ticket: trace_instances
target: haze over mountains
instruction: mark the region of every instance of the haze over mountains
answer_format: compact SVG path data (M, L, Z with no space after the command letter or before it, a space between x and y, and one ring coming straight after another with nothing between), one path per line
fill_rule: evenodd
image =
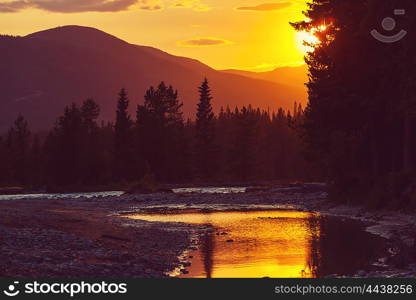
M64 107L72 102L79 103L92 96L101 106L101 119L110 121L114 120L117 95L122 86L127 89L131 103L130 107L133 118L137 104L142 103L146 89L163 81L174 86L179 92L180 99L184 102L185 117L193 117L198 99L197 88L205 76L209 79L214 98L213 103L216 112L222 106L241 106L251 104L256 107L275 110L279 107L292 108L294 101L305 101L306 95L304 88L296 84L283 83L260 77L256 78L247 74L218 71L196 60L171 55L155 48L130 44L115 37L93 28L74 26L64 26L35 33L22 37L0 36L0 87L1 91L0 104L0 130L3 131L10 126L19 113L25 116L33 129L48 129L63 111Z
M287 85L303 89L306 94L307 89L305 83L308 82L308 69L306 64L292 67L280 67L275 69L271 71L261 72L255 72L240 70L228 69L230 70L224 70L222 71L231 74L235 74L247 77L252 78L270 81L275 83Z

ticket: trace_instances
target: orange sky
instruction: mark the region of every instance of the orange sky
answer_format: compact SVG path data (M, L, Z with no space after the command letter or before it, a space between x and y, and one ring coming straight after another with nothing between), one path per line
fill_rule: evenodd
M32 32L63 25L79 25L95 27L135 44L153 46L173 54L197 59L217 69L235 68L256 71L270 70L278 66L297 65L303 62L304 50L301 44L302 35L296 33L287 22L302 19L302 11L306 6L306 0L259 0L87 0L0 0L0 32L5 34L24 35Z

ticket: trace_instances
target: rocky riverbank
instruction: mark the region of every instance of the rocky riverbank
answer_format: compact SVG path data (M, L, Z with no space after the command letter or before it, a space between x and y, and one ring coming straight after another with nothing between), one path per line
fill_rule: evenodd
M118 218L110 215L113 210L121 206L117 202L109 201L100 202L95 199L91 201L84 201L77 199L63 199L61 200L24 200L2 201L0 205L0 277L29 277L94 278L98 277L129 278L166 277L166 271L175 268L179 262L178 257L189 245L189 235L190 227L183 224L172 225L167 229L165 225L139 221L128 221L136 226L128 226Z
M167 213L173 210L183 209L196 211L292 209L322 213L358 219L368 224L367 231L387 238L389 256L380 258L377 266L370 270L359 270L355 276L360 277L416 277L415 258L416 216L397 212L379 211L368 212L363 207L351 207L335 205L327 201L327 195L321 185L306 185L305 186L249 189L246 193L226 194L165 193L147 194L128 194L118 197L99 197L70 199L29 199L0 201L0 277L166 277L168 272L179 268L184 264L179 258L186 250L195 247L197 233L211 228L180 223L159 223L121 218L120 215L141 212L162 212Z

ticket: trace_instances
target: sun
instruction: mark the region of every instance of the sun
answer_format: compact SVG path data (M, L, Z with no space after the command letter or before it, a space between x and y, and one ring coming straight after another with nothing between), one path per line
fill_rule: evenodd
M309 32L303 31L301 31L296 33L296 42L297 46L302 53L306 54L313 51L313 48L310 46L304 44L307 43L313 45L319 43L319 39L313 34Z
M313 47L304 44L306 43L312 45L316 45L320 43L320 42L319 38L314 34L317 32L322 32L326 30L328 26L324 25L318 26L320 27L315 28L310 31L302 31L296 32L296 43L298 48L302 53L306 54L313 51Z

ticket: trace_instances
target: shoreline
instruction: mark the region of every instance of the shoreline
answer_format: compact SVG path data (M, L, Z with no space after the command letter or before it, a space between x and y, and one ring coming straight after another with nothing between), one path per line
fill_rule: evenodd
M80 277L161 278L176 270L176 275L188 263L181 255L196 248L198 234L212 228L181 223L164 223L136 220L120 217L124 214L146 212L165 212L173 209L186 210L196 210L201 212L235 210L289 209L355 219L369 224L366 231L387 238L392 256L380 259L380 271L360 270L352 277L416 277L415 251L416 223L416 216L386 211L378 211L366 212L364 208L343 206L328 202L326 193L321 190L310 191L288 188L276 189L235 194L175 194L171 193L143 194L127 194L117 197L62 199L16 200L0 201L0 232L4 238L0 252L3 259L0 268L0 277L54 277L75 278ZM344 277L334 273L333 277Z

